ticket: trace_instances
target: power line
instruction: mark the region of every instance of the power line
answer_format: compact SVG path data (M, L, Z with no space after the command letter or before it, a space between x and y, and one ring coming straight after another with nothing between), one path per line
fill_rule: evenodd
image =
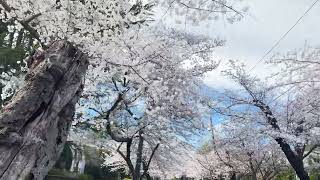
M275 101L287 93L292 90L297 86L294 85L292 86L288 89L275 98L270 101L269 104L273 103Z
M271 53L280 43L291 31L291 30L295 28L296 24L297 26L301 20L307 15L310 10L314 8L314 7L319 1L320 0L316 0L304 13L296 22L280 39L273 45L269 51L267 51L265 55L249 70L251 71L261 62L263 61L265 57ZM293 86L292 86L288 89L272 100L270 103L272 103L281 97L295 88L294 84Z
M292 86L278 96L270 101L269 104L273 103L274 102L278 99L292 90L296 87L298 86L293 85ZM302 86L297 90L300 90L307 86L308 85L304 85Z
M259 61L249 70L252 71L255 67L256 69L256 66L264 60L264 58L268 56L280 43L291 31L295 28L308 13L311 9L313 9L315 5L320 1L318 0L316 0L304 13L296 22L286 33L282 36L281 37L271 48L271 49L267 51L261 59L259 59Z

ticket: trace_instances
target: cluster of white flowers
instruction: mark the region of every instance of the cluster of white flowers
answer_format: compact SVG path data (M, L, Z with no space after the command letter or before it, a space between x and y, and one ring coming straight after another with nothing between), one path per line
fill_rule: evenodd
M3 102L10 99L15 93L17 89L23 85L24 81L24 75L25 74L21 73L17 75L16 71L17 71L16 69L12 69L6 72L2 72L2 74L0 74L0 85L2 86L1 91L1 101Z
M1 84L5 84L4 88L3 86L1 97L2 101L3 101L13 96L17 88L21 86L23 82L23 78L22 77L18 77L12 76L11 77L7 77L9 78L8 81L1 80Z
M161 143L152 166L154 171L158 167L170 173L170 168L180 172L184 165L177 166L177 160L183 160L191 150L183 141L202 128L202 119L207 118L208 112L206 98L201 96L200 91L202 83L199 78L205 73L216 68L217 63L212 57L213 48L224 45L222 40L211 40L165 29L155 31L157 27L140 29L140 27L131 26L149 21L150 15L150 8L155 4L168 8L168 12L180 16L184 16L195 24L204 20L215 19L220 15L227 16L228 20L233 21L242 17L241 12L228 4L239 0L195 1L177 1L161 0L151 1L97 0L38 0L34 1L26 0L0 0L0 20L16 22L9 30L24 28L45 47L54 41L64 39L71 42L89 56L90 64L82 100L77 109L77 122L86 122L103 134L108 123L99 116L109 110L119 93L123 95L123 101L111 115L112 121L111 127L118 127L117 133L130 137L135 137L137 131L143 129L143 134L139 135L145 140L144 154L150 155L156 144ZM77 133L73 133L73 139L101 147L105 142L96 140L86 132L78 138ZM114 142L114 146L106 147L114 151L107 164L112 165L123 166L124 162L116 152L119 144ZM18 83L18 79L11 78L7 89L14 89ZM191 158L191 165L185 166L185 171L190 173L195 160ZM132 147L133 152L137 149L138 143L134 141ZM105 144L113 144L109 142Z
M55 0L57 1L43 0L32 1L24 0L17 0L13 1L1 1L1 21L10 21L14 20L15 24L15 29L30 28L36 33L36 38L44 44L48 44L59 39L66 39L71 42L82 48L84 52L88 53L90 56L97 55L96 48L100 49L108 45L108 42L125 30L132 23L136 23L148 18L147 15L149 15L147 5L149 4L140 4L139 10L134 11L133 7L137 6L133 1L111 0L77 0L73 1L67 0Z

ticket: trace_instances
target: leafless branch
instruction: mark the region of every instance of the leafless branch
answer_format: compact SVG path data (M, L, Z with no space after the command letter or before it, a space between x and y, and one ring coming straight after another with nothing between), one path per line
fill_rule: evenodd
M24 29L28 31L33 38L37 39L39 43L40 43L43 48L47 48L47 46L41 41L40 36L36 30L28 24L30 23L30 22L41 15L42 14L37 14L35 15L30 17L25 20L18 20L17 18L17 20L24 28ZM5 0L0 0L0 5L2 5L2 7L6 10L4 11L11 12L13 10L6 2Z
M193 7L185 3L180 1L181 0L176 1L181 5L189 9L197 10L200 11L204 11L212 13L216 13L219 12L217 13L226 12L224 11L218 11L210 9L208 9L197 7Z
M217 3L223 6L224 7L228 8L229 10L233 11L239 15L243 17L244 17L242 13L232 7L227 5L224 3L220 2L216 0L212 0L212 1Z
M303 159L309 156L316 148L320 147L320 145L314 145L307 153L303 155Z

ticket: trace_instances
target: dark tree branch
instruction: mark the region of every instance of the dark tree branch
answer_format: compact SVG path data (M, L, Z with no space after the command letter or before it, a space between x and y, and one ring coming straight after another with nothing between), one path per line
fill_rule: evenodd
M314 145L307 153L303 155L303 159L309 156L316 148L320 147L320 145Z
M105 117L104 115L104 119L108 120L107 121L107 124L106 128L107 132L113 140L114 140L118 142L127 142L132 141L132 138L127 137L123 137L117 134L112 131L111 124L109 119L112 112L116 109L123 99L123 94L119 93L118 96L118 97L110 109L107 111Z
M131 150L130 152L131 143L127 143L127 147L129 146L129 148L127 148L127 150L126 154L128 155L124 155L124 154L120 149L123 144L124 143L122 143L118 146L117 151L120 155L126 162L129 168L130 173L134 173L134 167L132 162L130 158L130 156Z
M154 148L152 152L150 157L149 158L146 168L145 173L148 171L152 160L155 154L155 153L159 147L160 145L160 143L158 143Z
M141 167L143 158L142 158L144 146L144 143L143 132L141 129L139 132L139 139L137 152L136 157L135 175L136 176L132 179L136 179L139 180L141 177Z
M279 145L286 156L289 162L296 172L299 178L301 179L308 180L309 178L308 174L305 170L303 162L303 158L299 156L299 154L295 152L294 151L290 145L286 142L284 138L280 137L275 137L277 138L274 138ZM281 131L276 118L274 116L269 106L268 106L263 102L259 100L253 100L254 105L257 107L264 113L268 123L269 124L271 125L273 129L280 132Z
M34 15L33 15L27 18L22 22L24 22L28 24L29 23L43 14L39 13Z
M150 176L148 172L150 167L150 165L155 153L160 145L160 143L158 143L153 149L148 161L147 163L144 159L143 162L143 175L142 173L141 178L146 177L148 180L150 177Z
M10 12L11 12L12 8L7 4L5 0L0 0L0 4L1 4L5 11Z
M30 22L41 15L42 14L38 14L34 15L30 17L25 20L20 20L16 19L23 27L23 28L29 32L32 37L38 40L42 47L47 49L48 47L40 40L40 36L38 32L32 27L29 24ZM10 12L13 10L6 2L5 0L0 0L0 5L2 5L2 7L3 7L5 11Z
M194 7L189 5L185 3L180 1L181 0L176 1L181 5L189 9L191 9L199 11L203 11L211 13L221 13L225 11L219 11L221 10L217 11L212 9L207 9L199 7Z
M254 106L258 107L264 114L267 120L268 124L270 124L274 130L279 131L280 131L280 127L279 126L277 120L274 116L269 106L268 106L263 102L259 100L254 99L253 102Z
M99 114L101 116L103 116L103 113L94 108L91 108L90 106L89 110L92 110Z
M143 77L136 71L138 70L135 70L132 66L130 67L134 72L134 73L140 77L143 81L149 85L151 84Z
M235 12L237 14L241 16L242 17L244 17L242 13L232 7L227 5L224 3L220 2L216 0L212 0L212 1L217 3L223 6L224 7L225 7L230 10Z

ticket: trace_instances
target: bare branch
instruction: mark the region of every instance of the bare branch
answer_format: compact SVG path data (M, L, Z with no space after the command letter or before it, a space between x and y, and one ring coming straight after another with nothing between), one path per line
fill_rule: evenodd
M130 68L134 71L134 73L138 75L141 79L149 85L151 84L143 77L131 66Z
M148 161L145 165L144 163L144 169L143 167L144 173L143 171L142 177L147 175L150 165L155 153L159 147L160 145L160 143L158 143L153 149Z
M123 99L121 92L120 94L119 92L118 96L117 100L116 100L111 108L107 111L105 116L103 117L108 121L107 124L106 129L108 133L112 139L118 142L128 142L132 140L132 138L126 137L121 137L121 136L116 134L112 131L111 124L109 120L111 114L118 106Z
M155 153L159 147L160 145L160 143L158 143L153 150L148 162L147 167L149 169L151 162Z
M319 147L320 147L320 145L314 145L307 153L303 155L303 159L304 159L310 155L313 151Z
M34 15L33 15L22 21L28 24L29 23L43 14L39 13Z
M92 108L90 107L89 109L94 111L100 115L101 116L103 116L103 113L94 108Z
M130 154L131 152L127 150L127 155L124 155L124 154L120 149L123 144L122 142L118 147L116 151L120 154L120 155L126 162L128 166L131 173L135 172L134 171L134 167L132 163L130 158ZM128 142L127 145L128 147ZM130 145L131 147L131 142Z
M219 11L221 10L218 11L210 9L208 9L197 7L193 7L183 2L180 1L180 0L176 2L180 3L179 4L189 9L197 10L200 11L204 11L212 13L218 13L216 12L221 13L226 12L224 11Z
M217 3L233 11L239 15L243 17L244 17L242 13L232 7L227 5L224 3L220 2L216 0L212 0L212 1Z
M30 23L30 22L41 15L42 14L37 14L35 15L30 17L25 20L20 20L16 19L24 28L24 29L28 31L33 38L37 39L39 43L40 43L43 48L47 48L47 46L40 40L40 36L36 30L28 24ZM6 10L4 11L11 12L13 10L6 2L5 0L0 0L0 5L2 5L2 7Z

